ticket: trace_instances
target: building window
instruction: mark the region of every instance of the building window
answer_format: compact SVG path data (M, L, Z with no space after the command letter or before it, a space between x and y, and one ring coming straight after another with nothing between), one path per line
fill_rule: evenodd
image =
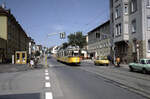
M113 0L110 0L110 7L113 8Z
M100 38L100 33L96 33L96 38Z
M148 17L147 18L147 29L150 30L150 16Z
M131 13L132 13L136 12L137 8L137 0L131 0L130 7L130 9Z
M120 5L116 7L115 12L115 17L116 19L120 17L122 15L120 14L121 10L120 12L121 8Z
M122 31L121 26L121 24L117 24L116 27L116 36L120 36Z
M115 0L116 3L118 0Z
M136 51L136 40L133 40L133 47L132 45L133 49L133 53L137 52Z
M150 52L150 40L148 40L148 49Z
M147 5L149 8L150 4L150 0L147 0Z
M124 7L124 14L128 14L128 4L125 4Z
M136 33L136 20L133 20L131 24L132 33Z

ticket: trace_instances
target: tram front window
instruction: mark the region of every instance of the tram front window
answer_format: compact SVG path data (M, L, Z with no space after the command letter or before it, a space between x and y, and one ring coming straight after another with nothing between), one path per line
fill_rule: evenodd
M79 54L78 53L74 53L74 56L79 56Z

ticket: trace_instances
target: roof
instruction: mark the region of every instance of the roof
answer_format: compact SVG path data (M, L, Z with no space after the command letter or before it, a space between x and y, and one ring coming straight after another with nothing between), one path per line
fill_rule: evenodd
M106 26L105 25L110 23L110 20L107 21L102 24L101 24L87 33L90 34L91 32L93 32L99 28L104 27L102 26Z
M0 15L2 16L6 16L15 22L15 25L16 23L18 27L24 32L27 37L28 37L26 33L19 23L13 15L12 13L11 15L11 10L10 9L6 9L1 6L0 7Z

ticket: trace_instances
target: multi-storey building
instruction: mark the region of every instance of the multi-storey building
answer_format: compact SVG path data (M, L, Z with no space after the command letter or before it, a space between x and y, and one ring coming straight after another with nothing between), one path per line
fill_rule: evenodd
M112 33L114 38L113 39L115 56L120 57L122 62L126 62L137 61L141 58L150 58L150 0L110 0L110 19L111 29L110 29Z
M12 56L13 55L14 55L16 51L27 51L28 49L28 45L29 39L27 35L21 26L16 20L14 16L11 14L10 10L6 10L6 8L2 7L0 7L0 53L4 54L2 56L1 54L1 59L3 58L5 60L10 61Z
M91 59L92 57L94 58L98 58L96 57L103 58L109 56L111 53L111 44L110 39L111 41L110 28L110 21L108 21L102 24L96 28L89 32L88 33L88 54L89 52Z

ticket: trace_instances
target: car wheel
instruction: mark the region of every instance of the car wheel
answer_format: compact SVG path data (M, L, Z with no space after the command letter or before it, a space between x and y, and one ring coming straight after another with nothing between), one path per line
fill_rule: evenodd
M129 66L131 72L135 71L134 70L132 66Z
M148 73L147 72L147 71L144 67L142 70L143 75L144 74Z

